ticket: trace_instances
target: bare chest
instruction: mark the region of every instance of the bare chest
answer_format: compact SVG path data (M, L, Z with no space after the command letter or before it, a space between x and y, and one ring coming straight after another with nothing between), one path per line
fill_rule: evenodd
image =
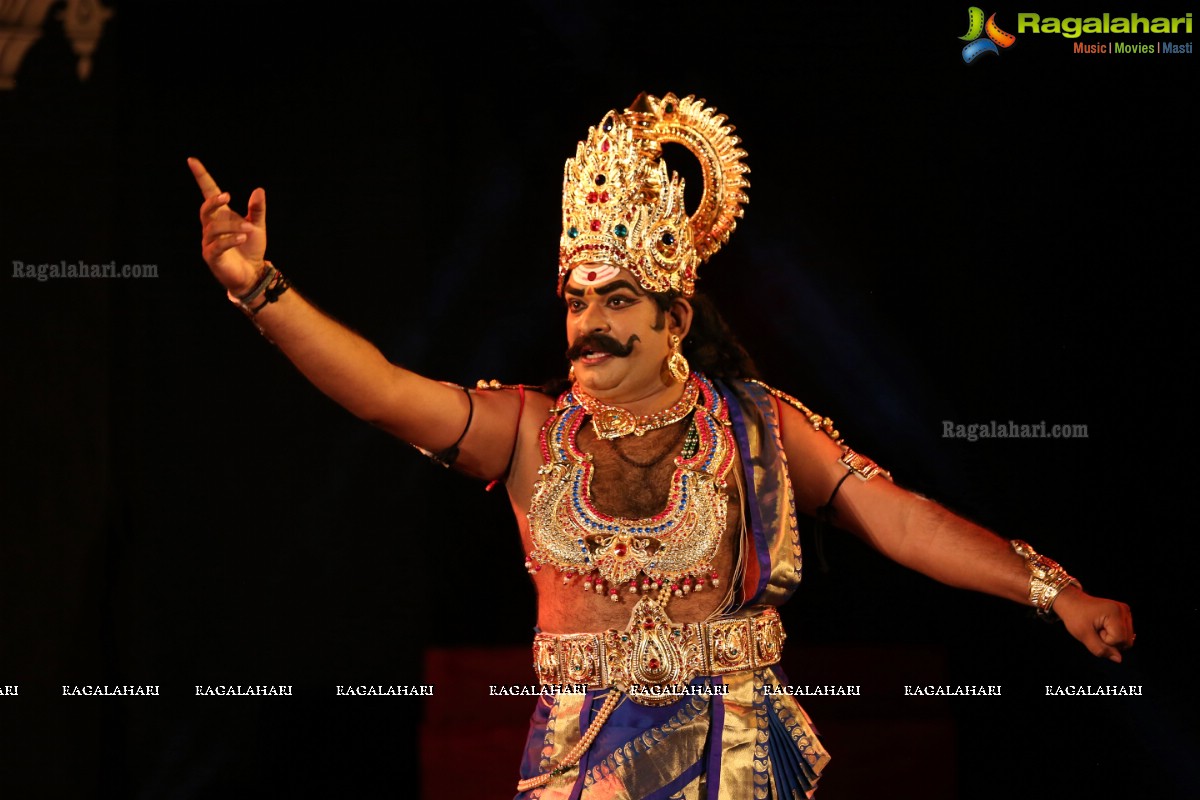
M684 421L663 429L651 431L642 436L629 436L608 440L598 438L588 425L581 429L578 438L578 447L591 457L591 500L596 509L610 515L633 519L650 518L662 512L668 503L671 485L677 469L677 459L682 455L688 427Z

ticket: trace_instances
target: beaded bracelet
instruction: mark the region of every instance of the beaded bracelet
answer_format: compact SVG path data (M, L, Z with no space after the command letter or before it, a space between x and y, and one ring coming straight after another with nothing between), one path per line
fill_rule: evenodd
M238 306L246 316L253 318L265 307L277 301L291 286L285 277L268 261L264 261L264 271L256 284L248 293L241 295L235 295L231 292L227 292L228 300ZM255 306L249 305L261 295L265 298L263 302Z

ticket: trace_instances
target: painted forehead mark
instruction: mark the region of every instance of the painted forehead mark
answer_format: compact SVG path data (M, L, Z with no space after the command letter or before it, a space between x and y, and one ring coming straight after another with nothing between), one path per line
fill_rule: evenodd
M572 279L581 286L593 286L608 282L620 274L620 268L609 264L588 264L574 268L571 272Z

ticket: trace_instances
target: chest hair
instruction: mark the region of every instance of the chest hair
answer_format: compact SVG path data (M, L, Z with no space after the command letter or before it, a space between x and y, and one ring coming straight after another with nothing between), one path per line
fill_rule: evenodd
M615 516L639 519L651 517L663 511L667 503L671 481L676 469L675 459L681 455L685 433L691 421L690 416L683 420L640 436L630 435L614 440L602 440L596 437L589 423L582 426L577 437L577 443L581 450L592 455L593 471L591 483L593 504L599 511Z

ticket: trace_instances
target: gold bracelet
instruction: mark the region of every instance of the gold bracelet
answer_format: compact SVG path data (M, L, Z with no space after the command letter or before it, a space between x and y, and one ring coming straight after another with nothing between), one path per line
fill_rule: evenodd
M1081 584L1066 572L1064 568L1054 560L1039 554L1027 543L1021 540L1014 539L1009 542L1014 552L1023 558L1030 573L1029 594L1030 603L1036 608L1039 615L1044 616L1051 614L1053 605L1058 596L1067 586L1072 585L1082 588Z

